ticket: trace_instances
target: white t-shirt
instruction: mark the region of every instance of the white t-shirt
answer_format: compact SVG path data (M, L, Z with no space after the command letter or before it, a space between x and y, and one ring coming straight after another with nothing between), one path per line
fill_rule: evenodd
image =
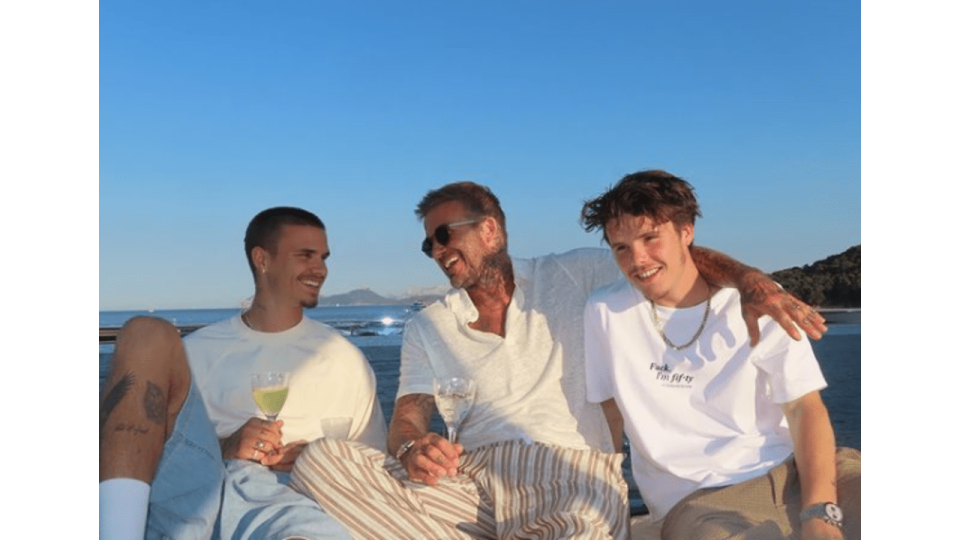
M252 398L250 375L255 372L286 371L291 373L288 396L279 417L284 423L282 430L284 443L302 440L310 441L324 436L324 418L329 426L338 419L349 419L348 439L361 441L376 448L386 449L386 428L382 410L377 398L375 375L361 351L337 332L324 324L305 317L294 327L279 333L258 332L248 328L237 316L200 329L186 337L184 342L192 372L218 437L224 438L235 432L251 417L265 418Z
M598 286L615 280L619 272L608 250L581 249L558 255L551 255L529 260L513 259L516 287L506 315L505 337L468 328L468 324L478 318L478 312L465 290L454 290L441 300L425 308L407 324L404 334L398 396L414 393L432 394L432 381L435 376L465 375L477 380L478 386L475 406L462 425L459 441L468 449L503 441L520 439L574 448L612 451L612 443L599 406L586 401L583 355L583 307L589 292Z
M780 405L827 386L808 340L794 342L772 318L761 319L761 342L751 349L745 323L742 318L738 291L723 288L712 297L710 313L698 341L680 352L667 347L654 325L650 302L625 279L596 291L585 308L585 331L588 399L599 403L614 397L624 417L624 428L631 444L632 471L644 500L655 519L661 519L679 500L699 488L734 484L761 475L791 455L794 446ZM706 303L682 309L656 307L667 337L675 344L684 344L694 336L703 318Z

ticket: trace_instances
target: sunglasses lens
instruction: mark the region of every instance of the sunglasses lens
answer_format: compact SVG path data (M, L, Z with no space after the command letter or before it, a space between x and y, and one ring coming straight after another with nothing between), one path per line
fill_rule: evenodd
M433 238L428 237L423 242L421 248L425 255L431 258L433 257L432 253L433 249L433 239L435 238L438 243L442 246L446 246L450 240L450 228L447 224L439 226L435 231Z
M443 246L447 245L450 239L450 228L446 225L442 225L436 229L434 236L439 243Z

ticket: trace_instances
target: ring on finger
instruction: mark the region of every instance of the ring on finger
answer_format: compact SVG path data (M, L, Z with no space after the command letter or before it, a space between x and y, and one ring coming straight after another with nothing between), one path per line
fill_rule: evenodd
M265 445L264 441L262 439L258 439L255 446L256 446L256 449L259 450L263 449Z
M258 450L254 449L252 454L252 458L253 460L257 460Z

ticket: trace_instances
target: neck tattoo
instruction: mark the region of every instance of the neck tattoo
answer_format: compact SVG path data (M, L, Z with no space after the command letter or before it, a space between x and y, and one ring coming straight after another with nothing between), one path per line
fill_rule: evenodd
M680 345L674 344L666 335L658 315L656 306L651 299L650 306L655 326L659 334L666 344L671 348L678 351L689 347L697 341L705 328L705 324L711 309L711 299L712 295L708 294L704 314L699 327L693 337L687 343Z

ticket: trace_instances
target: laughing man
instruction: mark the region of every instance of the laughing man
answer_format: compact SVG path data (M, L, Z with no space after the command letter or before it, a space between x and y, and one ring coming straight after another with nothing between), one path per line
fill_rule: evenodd
M357 538L627 538L626 488L620 469L622 455L616 454L599 405L587 402L583 356L583 307L591 290L617 279L618 271L605 249L583 249L531 259L513 259L507 253L506 218L495 195L483 185L462 181L427 193L415 210L427 233L420 249L446 275L454 289L446 297L419 312L405 327L398 396L389 433L389 454L350 443L323 440L308 446L294 468L292 486L319 499ZM432 379L457 375L477 380L476 403L461 428L457 444L428 429L435 407ZM777 309L797 305L765 277L755 282L773 286L769 305ZM714 266L744 269L728 259L702 250L697 255ZM823 320L813 316L804 328L820 335ZM789 314L807 318L806 305Z
M194 332L181 343L177 330L165 321L143 317L130 320L120 332L100 408L100 539L175 538L179 540L234 539L346 539L350 535L315 503L287 487L290 469L308 441L329 435L327 419L336 420L347 438L383 449L386 432L373 372L360 351L333 329L304 316L304 308L314 307L327 274L328 243L325 226L316 215L298 208L282 207L262 211L248 225L244 246L256 290L250 308L234 317ZM250 374L271 371L290 372L289 394L278 421L263 420L251 395Z

